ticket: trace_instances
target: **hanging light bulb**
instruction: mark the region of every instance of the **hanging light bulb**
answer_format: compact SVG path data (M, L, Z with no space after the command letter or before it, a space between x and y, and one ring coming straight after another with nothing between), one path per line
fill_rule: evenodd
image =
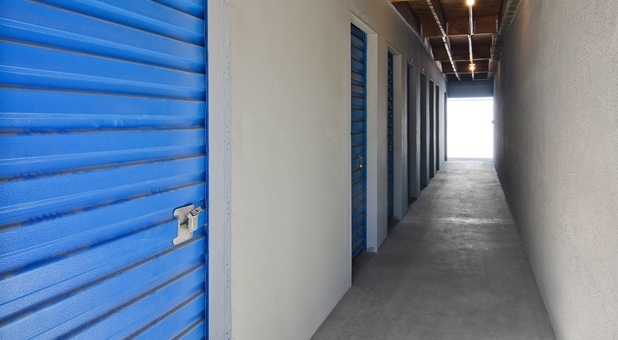
M475 1L476 0L466 0L467 7L468 6L470 7L474 5Z
M472 62L469 66L470 71L474 72L476 68L476 65L473 63Z

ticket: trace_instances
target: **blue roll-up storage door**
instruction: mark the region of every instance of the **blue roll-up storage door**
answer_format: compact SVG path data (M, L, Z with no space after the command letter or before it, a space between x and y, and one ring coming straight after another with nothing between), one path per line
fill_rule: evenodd
M79 0L2 1L0 16L0 338L123 338L135 336L144 338L207 337L206 260L207 256L206 213L200 214L193 238L174 246L179 227L173 210L188 205L205 208L207 175L205 19L204 0Z
M428 140L428 116L427 104L428 100L427 95L427 77L421 73L420 88L420 158L421 190L428 186L429 182L429 178L428 147L429 147Z
M429 138L429 175L432 179L435 175L435 144L436 140L435 129L435 109L434 92L435 94L434 82L430 80L429 83Z
M356 258L366 247L366 126L366 119L367 115L366 110L366 60L367 53L366 42L366 34L357 27L351 24L351 150L352 188L351 192L352 226L352 258Z
M440 157L441 142L440 144L441 138L440 123L441 119L440 108L440 89L438 85L436 85L435 100L435 133L436 147L435 166L436 172L440 170L440 161L441 155Z
M388 55L388 92L387 97L388 101L387 106L387 133L388 155L388 218L390 219L394 217L394 83L393 60L393 54L389 52Z

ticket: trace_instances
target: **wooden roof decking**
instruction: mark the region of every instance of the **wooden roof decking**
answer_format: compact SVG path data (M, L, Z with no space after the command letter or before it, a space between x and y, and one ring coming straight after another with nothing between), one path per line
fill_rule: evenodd
M500 21L502 17L506 0L476 0L472 8L472 19L473 31L470 30L470 12L465 0L390 0L410 25L418 30L422 38L427 40L431 47L435 60L441 63L443 71L449 81L466 80L486 80L491 76L490 68L494 56L493 52L495 39L500 27ZM470 68L471 63L476 65L473 73ZM470 56L472 50L472 61Z

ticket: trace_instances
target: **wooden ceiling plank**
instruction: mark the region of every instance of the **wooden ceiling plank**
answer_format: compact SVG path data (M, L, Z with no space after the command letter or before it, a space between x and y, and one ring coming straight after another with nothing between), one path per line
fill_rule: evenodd
M450 49L451 47L451 56L454 61L464 61L469 60L468 44L453 44L451 40ZM474 42L473 46L473 50L474 60L483 60L491 58L491 45L481 44ZM450 61L449 56L444 48L441 39L438 43L432 40L433 47L434 61Z
M464 18L468 16L468 9L465 0L441 0L443 10L444 14L447 19L458 17L464 17ZM503 0L477 0L474 6L474 13L479 16L500 15Z
M474 17L474 34L481 34L486 33L493 34L498 32L498 15L492 16Z
M445 21L440 2L439 0L426 0L429 7L433 15L440 30L442 35L442 39L451 64L454 70L456 76L459 78L455 64L452 58L450 47L450 43L449 43L445 27Z
M476 17L474 20L474 35L489 35L497 32L497 24L498 16L487 16L485 17ZM447 25L446 27L448 36L469 35L469 19L459 17L446 20ZM420 18L421 25L428 28L423 30L423 37L441 37L441 33L435 22L435 19L431 18Z
M424 41L432 44L425 47L430 49L436 61L441 62L444 73L450 77L459 78L460 72L467 79L472 79L473 75L469 67L472 62L476 67L474 73L480 78L486 78L489 70L489 59L495 56L493 49L494 36L498 31L499 18L503 0L479 0L474 7L474 17L470 21L470 8L466 5L464 0L388 0L400 11L404 5L409 17L411 13L415 20L408 20L416 23L420 34Z
M439 27L434 18L422 18L421 20L420 18L421 30L421 36L424 37L432 38L437 37L442 37L442 33Z
M485 17L475 17L473 21L474 23L474 34L492 34L497 32L497 24L498 16L487 16ZM447 19L447 33L449 36L454 35L469 35L469 18L459 18Z
M426 0L433 14L436 21L441 28L443 32L443 35L447 35L446 30L446 20L443 13L442 8L440 1L441 0Z
M397 2L392 4L398 11L410 26L414 29L417 34L420 34L421 28L420 21L418 17L412 9L407 3Z
M489 60L475 60L476 68L474 74L486 73L489 72ZM472 74L468 67L470 61L457 61L456 66L458 70L458 74ZM443 64L443 74L454 74L454 70L450 67L446 67L445 68Z
M500 25L492 46L492 58L490 62L490 71L488 76L491 80L493 78L497 68L501 53L502 49L503 42L506 34L507 33L514 18L520 3L520 0L504 0L504 4L502 10L502 15L500 21Z

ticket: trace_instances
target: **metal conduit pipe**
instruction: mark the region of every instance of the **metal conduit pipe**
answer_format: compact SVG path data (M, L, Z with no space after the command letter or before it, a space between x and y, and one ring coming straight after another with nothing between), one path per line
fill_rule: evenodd
M495 35L491 57L489 65L489 69L488 78L491 79L493 78L497 69L498 64L502 48L506 34L510 28L512 22L520 4L521 0L506 0L504 7L504 14L502 15L502 19L499 24L498 33Z
M474 80L475 74L475 66L473 54L472 39L472 35L474 34L474 30L473 13L472 6L468 6L469 10L469 33L467 39L468 37L469 52L470 68L472 79L473 80Z
M448 43L447 33L442 22L432 1L433 0L426 0L427 3L438 26L442 36L442 40L448 56L452 67L458 80L461 80L460 75L458 74L456 66L452 56L452 54L449 42Z

